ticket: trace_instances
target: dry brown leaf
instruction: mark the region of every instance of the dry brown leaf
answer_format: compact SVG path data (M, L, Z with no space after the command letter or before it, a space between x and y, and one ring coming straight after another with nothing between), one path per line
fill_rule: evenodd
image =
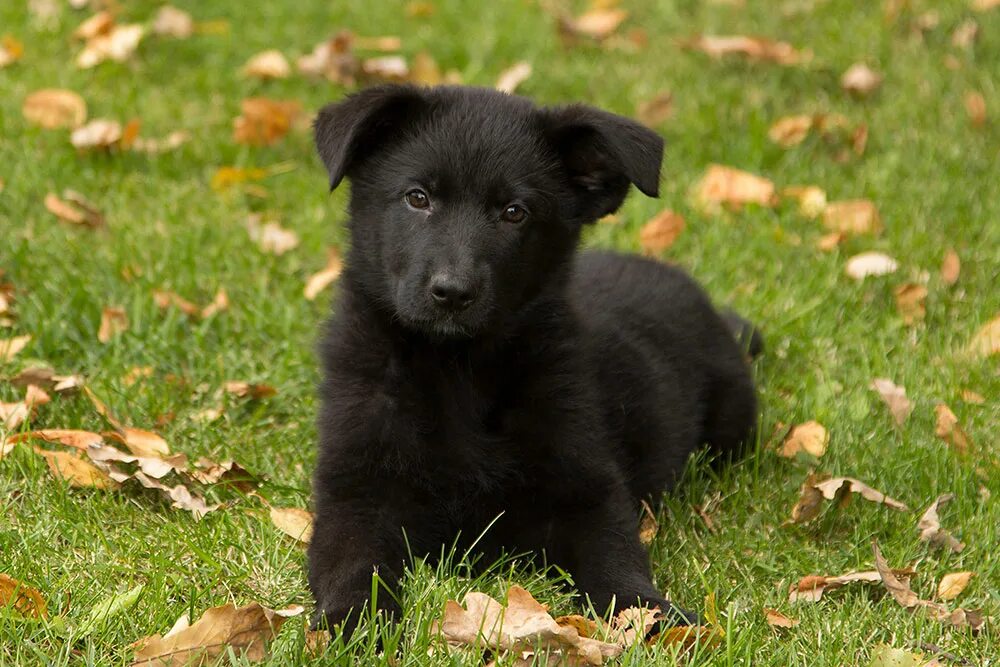
M506 608L489 596L476 592L467 593L463 601L464 607L453 600L447 601L442 619L434 624L432 632L441 634L450 644L487 648L497 652L510 652L518 655L523 651L533 651L550 656L564 658L572 664L602 665L606 658L620 655L623 646L581 636L573 625L560 626L548 613L546 607L540 604L523 588L513 586L508 590Z
M190 37L194 32L195 24L190 14L171 5L162 5L156 15L152 27L152 32L157 35L168 36L183 39Z
M409 78L410 82L426 86L434 86L440 84L443 78L440 68L429 52L425 51L420 51L414 55L412 67L409 74Z
M158 154L174 150L191 140L191 134L185 130L178 130L170 133L164 137L159 139L136 137L129 147L134 151L152 154Z
M782 198L792 198L797 200L799 204L799 212L803 215L809 218L816 218L824 212L827 206L827 199L825 191L817 186L793 186L784 188L781 192Z
M259 214L250 214L247 219L246 225L250 238L265 253L280 256L297 247L301 241L294 231L281 227L276 221L263 222L263 216Z
M959 279L961 268L961 262L959 256L952 248L946 252L942 262L940 273L942 281L947 285L954 285Z
M348 86L354 86L360 65L353 52L354 36L348 31L342 30L330 39L318 44L310 54L300 57L296 62L297 69L303 74L315 76L322 76L333 82Z
M102 433L104 437L124 444L134 455L141 457L161 458L170 455L170 450L166 441L159 435L151 431L125 426L109 418L115 426L118 431Z
M126 475L126 479L130 477L140 483L143 487L160 491L171 499L173 507L191 512L195 520L199 520L208 513L218 509L221 505L209 505L202 496L192 493L184 484L177 484L173 486L166 485L147 475L140 470L130 476Z
M411 18L426 18L432 16L436 10L434 3L422 0L412 0L406 4L406 15Z
M24 402L30 410L31 409L50 403L52 398L43 390L35 385L29 385L26 390Z
M402 50L402 39L398 36L387 35L374 37L358 36L354 36L353 41L355 47L361 50L369 50L387 52L396 52Z
M770 140L785 148L791 148L801 143L808 135L814 124L813 115L794 115L781 118L769 128L768 135Z
M307 510L289 507L270 507L270 518L274 526L287 535L301 542L309 544L313 533L313 515Z
M865 571L863 572L853 572L833 577L820 575L809 575L802 578L796 583L792 584L789 589L789 602L818 602L824 593L838 589L848 584L857 582L866 583L881 583L881 577L878 571ZM893 569L893 573L897 578L906 579L913 575L914 571L910 568L898 569Z
M897 307L904 324L911 326L923 321L926 316L925 300L928 294L927 287L917 283L905 283L896 287L893 292Z
M224 390L228 393L239 398L247 398L255 400L272 397L278 393L273 386L265 384L252 384L240 381L227 381L224 385Z
M268 170L257 168L221 167L212 175L210 186L214 191L219 192L233 186L253 181L258 181L263 179L270 175Z
M39 591L3 573L0 573L0 608L11 608L22 616L44 619L48 618L47 607L44 599Z
M124 137L122 126L118 121L103 119L95 119L73 131L70 138L71 144L80 151L95 149L109 150L120 146Z
M512 95L520 85L529 78L532 72L532 65L526 61L520 61L506 69L500 74L495 85L495 89Z
M877 392L887 405L897 425L902 425L906 420L912 411L913 405L906 396L906 392L905 387L894 384L890 379L884 378L875 378L871 385L871 389Z
M74 452L50 451L36 447L33 450L45 458L53 475L58 478L65 479L70 486L84 488L94 488L106 490L111 490L119 488L119 483L110 478L107 474Z
M64 128L64 127L75 128L80 126L86 121L87 113L87 106L82 97L73 91L61 89L43 89L34 92L27 96L22 106L22 113L29 122L47 129Z
M360 72L367 78L374 81L395 82L402 82L410 79L410 69L405 58L399 55L392 55L366 59L361 62Z
M981 12L989 11L1000 7L1000 0L971 0L971 6L974 11Z
M767 622L769 626L777 628L792 628L800 624L799 620L791 618L774 609L766 608L763 611Z
M287 78L291 73L291 67L284 55L276 49L270 49L257 54L251 57L241 70L244 76L266 80Z
M842 76L840 82L842 88L849 93L862 97L866 96L879 88L883 79L882 75L873 70L863 63L856 63L847 69Z
M956 628L962 629L967 627L976 632L980 631L986 623L986 619L981 610L968 610L959 608L949 614L940 616L933 614L936 619L949 624Z
M986 124L987 116L987 110L984 96L979 91L969 91L964 98L964 104L968 115L973 126L977 128L981 128Z
M100 446L104 441L100 434L82 430L64 429L43 429L10 436L9 441L16 442L28 441L34 439L60 444L84 451L93 446Z
M962 389L960 395L964 402L975 405L981 405L985 403L985 397L977 392L967 389Z
M559 27L561 34L570 37L583 37L601 41L606 39L616 32L620 25L628 16L628 11L612 7L604 7L594 6L584 13L576 17L568 16L562 16L559 20Z
M22 43L10 35L4 35L0 40L0 69L8 66L20 60L23 55L24 49Z
M969 48L977 39L979 32L979 24L973 19L967 19L956 27L951 36L951 44L958 48Z
M906 505L855 479L846 477L830 478L825 475L819 475L810 473L800 488L800 497L792 509L790 519L785 523L800 524L807 523L818 517L824 501L836 501L839 506L845 504L853 493L873 503L882 504L899 511L910 511Z
M682 42L682 47L700 51L714 58L721 58L728 55L740 55L755 61L763 61L772 62L783 65L796 65L811 59L811 53L798 51L791 45L785 42L771 40L766 38L746 36L723 36L701 35Z
M654 128L662 124L671 118L674 112L674 97L672 92L668 91L662 91L650 98L639 103L637 107L637 111L636 116L639 121L648 127Z
M27 346L32 339L32 335L23 335L0 340L0 361L10 361Z
M846 240L846 236L840 232L832 232L832 233L824 235L816 241L816 247L823 252L831 252Z
M948 621L954 616L943 604L920 599L918 595L911 590L908 581L900 579L889 567L878 547L877 543L873 541L872 546L875 558L875 563L883 584L900 606L908 609L923 608L933 619L941 621ZM956 625L966 619L951 621ZM961 612L965 610L955 610Z
M816 421L809 421L802 424L793 426L778 449L778 454L786 458L794 458L801 452L805 452L817 458L822 457L825 453L830 440L830 435L823 425Z
M850 257L845 266L845 273L850 277L856 280L863 280L869 276L881 276L895 272L899 266L896 260L881 252L866 252Z
M140 24L131 24L127 25L114 25L107 31L96 35L88 40L76 60L77 67L81 69L91 68L107 60L122 62L130 58L136 50L145 32L144 26Z
M120 307L105 307L102 312L99 330L97 336L100 343L107 344L114 337L128 330L129 326L127 315L124 309Z
M947 405L942 403L935 406L936 422L935 435L943 440L960 455L966 455L970 453L971 443L967 435L960 425L956 416Z
M965 589L975 573L970 571L961 571L947 574L943 577L938 586L937 595L939 599L948 601L956 599Z
M220 287L211 303L203 307L191 302L174 292L167 290L153 290L153 297L155 304L163 311L173 306L190 317L198 319L206 319L229 308L228 294Z
M1000 353L1000 312L995 317L980 328L972 338L967 347L968 352L974 356L983 357L988 357ZM3 356L2 351L3 347L2 342L0 342L0 359Z
M870 234L878 235L883 229L877 208L873 202L861 199L830 202L825 208L823 214L823 225L830 230L852 235Z
M188 476L202 484L207 485L223 484L235 488L244 493L251 493L259 486L260 482L254 475L237 463L231 460L216 462L203 457L196 461L195 468L185 471Z
M336 280L340 275L343 268L343 264L339 250L336 248L329 248L327 262L326 266L318 272L311 275L307 280L303 292L306 299L313 302L319 293Z
M234 119L233 139L238 143L261 146L274 144L286 135L301 112L301 103L293 100L275 100L261 97L244 99L241 104L241 115Z
M705 174L695 187L695 200L706 209L715 208L722 204L737 207L750 203L770 206L775 203L775 187L771 181L751 173L718 164L711 164Z
M681 215L669 209L665 209L644 224L639 233L641 247L645 255L650 256L658 255L673 245L676 240L685 228L685 220Z
M189 624L186 616L181 617L171 630L163 636L158 634L139 640L133 644L135 651L132 667L181 667L191 665L215 664L216 659L227 655L231 651L244 660L251 662L261 661L267 657L269 643L287 619L301 614L305 609L298 605L281 610L272 610L255 602L238 609L231 604L210 608L194 624Z
M658 533L659 527L655 514L649 504L644 499L641 504L642 508L642 516L639 527L639 538L641 543L648 546L653 540Z
M948 531L941 528L938 513L940 507L955 498L953 494L943 494L934 501L923 514L918 522L918 530L920 530L920 540L933 544L945 547L956 553L961 552L965 545L951 535Z
M8 431L13 431L19 428L28 418L31 412L31 408L23 401L8 403L0 401L0 427Z

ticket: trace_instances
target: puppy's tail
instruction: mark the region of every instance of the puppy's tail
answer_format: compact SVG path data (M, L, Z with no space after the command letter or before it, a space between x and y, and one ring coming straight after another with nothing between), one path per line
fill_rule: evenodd
M730 309L726 309L721 312L722 317L738 341L742 349L748 353L751 358L757 358L764 350L764 340L760 330L749 321L739 315L734 311Z

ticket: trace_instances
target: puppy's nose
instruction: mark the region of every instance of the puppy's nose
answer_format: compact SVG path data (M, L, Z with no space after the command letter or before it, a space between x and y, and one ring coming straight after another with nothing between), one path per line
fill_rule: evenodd
M443 308L456 311L463 310L473 303L477 295L475 289L469 280L460 278L445 272L433 275L430 282L430 293L436 304Z

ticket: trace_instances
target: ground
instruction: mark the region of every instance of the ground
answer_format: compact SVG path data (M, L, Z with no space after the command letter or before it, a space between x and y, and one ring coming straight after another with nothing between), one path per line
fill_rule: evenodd
M1000 379L996 360L963 354L971 335L1000 311L1000 122L1000 10L977 13L966 2L907 2L898 17L887 16L881 2L624 2L630 14L619 34L641 28L648 40L637 47L563 46L551 15L529 0L471 3L435 0L430 16L411 16L400 3L187 1L177 3L209 27L182 41L148 35L130 60L77 70L71 32L88 14L63 6L51 26L40 26L20 1L0 5L0 30L25 44L22 60L0 71L0 266L17 289L17 321L0 338L31 333L30 345L0 372L9 377L27 359L43 360L60 371L80 373L121 419L151 429L162 414L176 417L157 427L177 452L236 461L269 480L262 492L276 505L307 507L315 438L316 330L329 308L330 290L311 303L302 296L304 280L324 265L327 245L343 245L346 187L331 195L306 131L297 129L269 148L235 144L231 125L245 96L297 99L310 112L346 93L342 86L298 76L263 83L238 74L250 55L274 47L294 58L343 27L365 36L400 35L406 56L423 50L471 84L492 85L502 70L522 59L535 69L518 91L544 103L584 101L627 115L659 91L673 92L674 114L657 125L667 143L661 200L630 196L616 223L589 230L586 245L639 251L639 227L666 206L684 215L688 227L662 257L690 269L712 295L760 324L768 350L755 367L762 403L760 447L745 461L715 476L699 467L681 492L665 500L651 552L657 584L675 601L697 609L714 592L727 635L719 649L677 661L677 665L867 665L874 646L936 644L977 664L995 664L1000 647L994 628L975 635L905 610L875 587L844 588L814 604L789 604L788 586L803 576L872 568L872 539L893 565L916 564L915 590L928 599L943 573L969 569L977 574L957 603L1000 616L1000 482L936 438L934 405L948 403L974 443L996 453ZM0 462L0 571L40 590L61 622L47 624L0 613L0 664L128 664L133 640L168 629L178 616L226 603L309 604L303 547L273 528L260 501L240 497L199 521L148 494L71 489L51 476L43 459L22 445ZM692 204L690 190L711 162L749 170L784 186L815 183L833 200L865 198L877 203L885 229L879 236L860 235L825 253L815 247L825 230L790 204L711 214ZM477 582L463 578L462 567L417 568L404 587L405 623L385 640L400 650L397 664L481 664L472 653L427 656L431 625L446 601L474 588L497 594L517 582L562 614L574 610L571 599L529 567L508 563ZM77 154L64 131L29 126L19 108L30 91L60 87L82 93L94 118L140 119L145 137L187 129L192 141L155 157L134 152ZM784 526L808 469L861 479L911 507L902 513L859 500L806 526ZM870 128L866 152L838 160L840 148L815 137L787 150L768 140L768 127L782 115L837 112ZM795 66L713 59L678 44L697 33L766 35L814 52L811 61ZM830 449L820 461L784 460L767 446L777 425L819 420L831 433ZM61 222L42 206L46 193L82 191L105 212L107 227L91 231ZM915 522L924 508L941 493L956 494L941 519L968 546L956 555L919 542ZM301 246L280 257L261 252L246 232L250 211L269 211L302 238ZM106 428L84 395L59 397L38 411L33 427ZM192 417L212 405L214 389L231 379L268 383L279 391L271 399L234 405L209 424ZM163 287L205 304L220 286L229 291L230 310L202 321L159 311L150 295ZM896 274L857 282L843 274L846 258L866 250L882 250L900 261ZM81 639L76 629L95 603L142 584L137 603ZM278 168L254 190L213 191L209 179L224 166ZM927 284L926 320L907 327L896 310L892 289L907 281ZM885 75L881 89L862 100L841 91L838 77L854 62L864 62ZM878 376L905 386L915 410L899 428L869 385ZM274 642L268 665L306 664L302 624L289 621ZM315 664L389 664L363 633L352 657L336 644ZM96 338L103 307L124 307L131 327L105 345ZM149 22L159 6L152 2L121 0L121 21ZM638 647L621 664L675 664L670 650ZM962 258L958 284L945 285L938 268L950 247ZM978 40L968 47L953 46L951 32L968 18L979 22ZM989 117L982 127L971 122L963 99L974 90L982 94ZM776 608L801 623L777 632L766 625L763 608ZM154 375L129 387L123 376L133 367L152 366ZM22 391L0 380L0 401L20 401ZM981 406L961 400L963 389L986 397ZM714 533L694 508L708 503ZM937 25L919 30L930 8L937 12Z

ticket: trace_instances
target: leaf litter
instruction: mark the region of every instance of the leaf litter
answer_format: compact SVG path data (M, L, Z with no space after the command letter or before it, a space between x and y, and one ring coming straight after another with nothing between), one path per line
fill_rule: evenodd
M911 402L907 397L905 387L897 385L887 378L877 378L872 381L871 389L877 392L888 407L891 414L896 424L901 426L906 420L913 410L913 406Z
M810 473L800 487L800 496L791 511L791 517L785 524L805 524L818 517L824 506L824 501L834 501L837 507L845 506L854 494L870 502L883 505L895 510L906 512L910 509L903 503L888 496L856 479L845 477L832 478L825 474Z

